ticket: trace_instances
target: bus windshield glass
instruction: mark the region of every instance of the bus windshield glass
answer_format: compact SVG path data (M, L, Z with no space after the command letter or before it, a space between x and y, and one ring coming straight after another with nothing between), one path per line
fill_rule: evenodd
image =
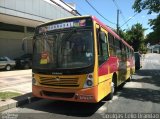
M91 65L93 65L93 35L92 30L84 29L68 29L68 30L64 32L58 31L60 32L50 32L52 33L47 32L42 34L37 35L35 38L33 54L33 68L40 69L65 69L82 68L87 67Z

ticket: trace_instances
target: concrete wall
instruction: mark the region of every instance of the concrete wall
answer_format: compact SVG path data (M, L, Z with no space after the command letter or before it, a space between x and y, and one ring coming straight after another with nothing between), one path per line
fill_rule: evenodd
M0 31L0 56L9 56L10 58L14 58L19 56L25 53L22 49L22 39L25 37L31 36L34 34L26 33L15 32L5 31ZM29 52L31 52L30 50Z
M47 2L44 0L0 0L0 13L8 14L11 15L25 18L40 21L47 21L53 19L57 19L63 17L73 16L73 14L72 14L58 6L54 4Z

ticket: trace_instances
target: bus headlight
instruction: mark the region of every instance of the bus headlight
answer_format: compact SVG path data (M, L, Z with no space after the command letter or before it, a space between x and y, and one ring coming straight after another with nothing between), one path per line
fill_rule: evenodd
M88 86L92 86L93 84L92 80L87 80L87 82L86 82Z
M92 87L93 85L93 74L91 72L89 75L88 73L86 80L84 84L84 88Z

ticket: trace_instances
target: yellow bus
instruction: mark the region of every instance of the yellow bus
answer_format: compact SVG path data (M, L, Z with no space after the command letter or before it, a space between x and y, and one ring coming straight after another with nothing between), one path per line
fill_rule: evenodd
M101 22L94 16L75 16L77 17L67 18L61 19L49 22L36 27L35 34L33 40L33 63L32 69L33 73L32 84L32 91L34 96L47 99L58 100L95 103L100 101L107 96L112 99L114 93L116 88L125 81L130 79L135 70L134 59L134 49L130 46L114 32L108 27Z

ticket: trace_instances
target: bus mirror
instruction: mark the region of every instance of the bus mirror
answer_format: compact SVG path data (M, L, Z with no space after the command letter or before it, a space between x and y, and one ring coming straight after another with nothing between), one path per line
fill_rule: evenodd
M31 48L32 44L31 46L33 37L31 35L30 37L26 37L22 39L22 43L21 47L22 51L27 52L31 50Z

